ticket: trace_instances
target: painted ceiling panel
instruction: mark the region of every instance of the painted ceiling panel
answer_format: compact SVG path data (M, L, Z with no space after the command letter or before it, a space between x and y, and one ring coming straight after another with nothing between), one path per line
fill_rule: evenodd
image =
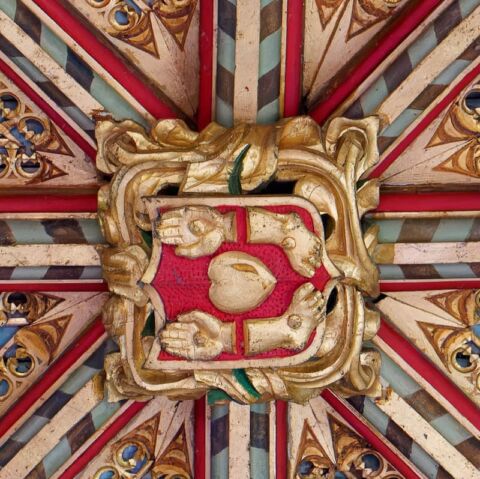
M0 425L0 479L31 478L159 479L164 477L207 478L349 479L356 478L480 478L479 365L480 212L478 143L479 131L479 50L480 0L304 0L0 0ZM325 389L320 396L301 404L278 401L241 405L217 390L195 400L141 397L137 401L115 397L118 391L104 389L106 374L114 375L122 357L117 343L107 336L100 314L109 297L100 261L107 242L97 216L97 193L111 179L94 167L98 148L94 125L98 119L133 120L148 129L161 119L184 119L195 132L214 120L226 127L245 122L266 124L305 112L323 126L339 115L354 119L377 115L381 125L378 140L380 162L363 177L379 179L379 207L366 215L361 227L380 272L380 296L368 304L382 315L378 333L367 345L381 354L380 396L342 397L338 390ZM269 184L268 194L292 194L289 184Z

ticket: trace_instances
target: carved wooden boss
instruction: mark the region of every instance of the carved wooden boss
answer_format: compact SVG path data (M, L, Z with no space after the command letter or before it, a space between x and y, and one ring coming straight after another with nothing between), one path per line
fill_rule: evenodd
M102 188L99 197L99 213L103 230L110 247L102 254L104 273L112 295L104 310L104 323L121 350L106 359L107 382L110 398L143 398L160 394L175 398L198 397L210 389L220 390L244 404L276 398L303 402L329 386L346 395L379 393L379 354L362 346L375 335L379 324L378 314L365 307L364 297L378 295L378 272L368 253L375 243L376 230L361 232L360 217L378 203L378 186L374 179L357 188L358 179L378 161L376 141L378 125L376 117L362 120L334 119L323 133L310 117L289 118L271 126L241 124L228 130L212 122L202 133L191 132L181 120L159 121L149 133L132 121L116 122L104 117L97 122L98 168L113 176L111 183ZM286 182L293 187L291 194L280 195L268 193L271 182Z

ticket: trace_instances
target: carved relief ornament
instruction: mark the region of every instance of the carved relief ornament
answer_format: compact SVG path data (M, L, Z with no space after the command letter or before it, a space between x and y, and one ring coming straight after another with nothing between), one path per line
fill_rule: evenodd
M360 217L378 204L378 185L375 179L356 186L361 176L377 162L377 118L360 120L334 119L323 132L310 117L289 118L269 126L243 124L227 129L213 123L198 134L178 120L159 120L149 133L132 121L115 122L106 116L98 119L96 131L99 148L97 166L113 180L99 192L99 216L108 247L102 257L104 275L112 295L104 309L104 323L121 350L107 357L105 367L110 398L147 398L159 394L178 399L198 397L212 389L220 390L238 402L249 403L279 398L303 402L329 386L346 395L379 393L379 354L363 347L363 342L372 338L378 329L379 315L365 306L364 298L378 295L378 272L368 253L375 246L376 230L361 231ZM280 189L290 194L275 194Z

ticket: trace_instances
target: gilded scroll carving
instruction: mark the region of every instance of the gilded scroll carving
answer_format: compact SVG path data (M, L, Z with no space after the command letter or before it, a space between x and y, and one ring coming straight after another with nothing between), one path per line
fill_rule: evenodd
M323 133L309 117L290 118L271 126L239 125L229 130L214 123L198 134L176 119L158 122L149 133L131 121L115 122L106 116L97 123L98 168L113 176L111 183L99 192L99 216L109 247L102 256L104 274L113 295L104 310L104 322L122 351L106 360L107 384L111 398L144 397L162 393L175 398L195 397L212 388L221 389L236 400L246 403L278 398L302 401L318 394L324 387L336 387L343 395L378 393L378 353L361 348L364 339L372 338L378 327L378 315L365 307L364 296L378 295L378 272L368 253L375 233L362 234L359 215L375 207L379 196L376 182L367 182L357 193L356 182L378 159L376 144L378 122L374 117L363 120L334 119ZM271 196L257 194L272 181L292 181L295 195ZM163 187L178 185L179 197L161 195ZM330 217L334 224L326 239L321 215Z

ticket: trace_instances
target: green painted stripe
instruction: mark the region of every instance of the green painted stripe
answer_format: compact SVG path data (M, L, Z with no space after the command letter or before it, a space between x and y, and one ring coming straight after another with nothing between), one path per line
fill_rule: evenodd
M272 102L266 105L260 109L257 113L257 123L262 124L267 124L276 122L279 118L280 114L280 106L279 99L277 99Z
M442 219L439 224L432 238L432 242L450 242L465 241L468 237L474 222L473 218L454 218L450 219Z
M235 40L233 39L219 28L218 32L217 47L217 62L233 74L235 71Z
M232 369L232 373L235 379L239 382L246 392L256 399L259 399L261 396L250 381L244 369Z
M277 66L281 60L281 40L282 30L280 29L267 37L260 43L259 50L259 77L263 76Z
M233 106L226 103L220 98L217 95L216 100L216 106L215 110L216 114L215 121L225 127L233 127Z
M42 23L42 27L40 41L40 45L46 53L60 65L64 69L66 69L68 54L68 48L66 44L51 30L46 26Z
M16 0L0 0L0 9L8 16L13 20L15 17L16 10L17 8L17 4Z

